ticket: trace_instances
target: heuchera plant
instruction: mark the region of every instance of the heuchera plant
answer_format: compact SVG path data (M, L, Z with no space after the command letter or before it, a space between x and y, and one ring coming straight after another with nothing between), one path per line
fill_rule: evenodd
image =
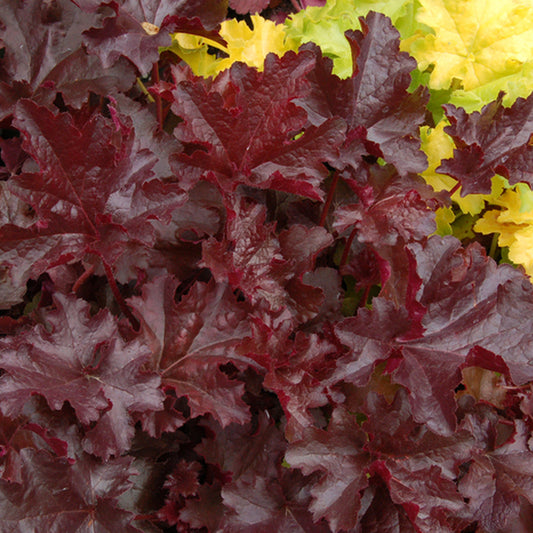
M436 211L450 207L453 190L437 192L420 176L429 169L419 133L435 126L427 87L410 88L417 61L400 48L400 34L386 15L372 11L359 19L360 29L346 31L352 74L343 80L332 73L333 63L313 41L279 56L268 53L260 69L237 61L214 77L198 77L172 49L172 33L228 44L218 32L220 22L259 11L279 21L298 3L231 0L139 0L24 0L0 5L0 118L1 122L0 233L0 532L360 532L527 532L533 522L533 287L522 269L496 262L487 252L490 239L436 235ZM489 194L495 173L514 183L533 184L533 95L503 107L503 95L472 114L450 103L442 108L456 150L436 169L454 178L464 194Z

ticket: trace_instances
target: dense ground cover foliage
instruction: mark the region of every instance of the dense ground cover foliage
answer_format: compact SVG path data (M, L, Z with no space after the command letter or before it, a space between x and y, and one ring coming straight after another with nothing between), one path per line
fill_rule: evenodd
M449 0L332 1L204 0L23 0L0 4L0 248L0 532L383 532L528 532L533 519L533 289L528 275L533 273L533 95L533 6L529 0L471 1L466 9Z

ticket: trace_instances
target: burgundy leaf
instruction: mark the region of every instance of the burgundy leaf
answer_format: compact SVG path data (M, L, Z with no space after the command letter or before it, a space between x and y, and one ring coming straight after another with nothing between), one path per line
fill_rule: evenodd
M202 178L214 181L225 193L231 193L240 185L281 190L315 199L322 199L321 182L327 175L327 169L322 163L333 159L343 138L343 120L334 118L325 121L319 126L306 126L306 112L292 102L304 93L306 85L302 75L312 67L313 57L308 53L299 54L287 53L281 59L272 54L266 58L264 73L240 63L234 63L227 73L218 77L214 83L201 79L179 82L172 91L172 111L183 119L174 132L179 140L190 145L190 150L176 155L172 161L175 172L190 184ZM291 83L287 84L287 73L291 71Z
M297 318L311 318L318 310L323 298L320 289L302 283L302 277L305 272L313 269L314 260L319 253L331 243L331 237L323 228L315 227L310 229L295 225L276 236L273 225L265 223L266 212L263 206L248 201L244 198L239 198L227 222L226 237L223 241L211 239L203 243L203 261L218 281L228 280L235 289L241 289L253 304L266 301L271 310L277 311L284 307L289 308Z
M133 473L130 468L131 458L123 457L103 463L85 454L74 462L52 456L46 452L25 449L21 451L23 480L21 484L0 480L0 528L5 531L91 531L135 533L141 531L132 524L133 514L120 508L117 503L117 498L131 487L129 479Z
M24 98L30 98L33 92L31 86L26 82L22 82L14 81L11 85L3 81L0 81L0 118L3 120L13 114L14 107L18 100Z
M2 181L0 184L0 225L3 226L11 224L20 227L27 228L36 222L36 215L33 209L10 191L6 182ZM26 290L27 273L20 263L16 266L19 268L11 268L6 254L3 259L0 269L0 308L9 308L22 300Z
M28 157L28 155L22 148L22 139L19 137L8 139L0 139L1 160L6 169L2 171L7 178L12 175L20 173L21 170L24 163Z
M316 125L333 116L343 117L348 125L347 139L337 163L351 164L357 170L361 156L368 154L382 157L397 168L401 175L422 172L427 166L425 156L420 150L419 127L423 122L428 97L427 92L420 90L410 94L407 90L411 81L410 72L416 68L416 61L405 52L400 52L400 35L392 25L390 19L382 14L371 12L365 19L361 19L362 31L350 31L346 34L351 46L354 63L354 72L351 78L341 80L331 75L331 62L320 57L317 51L317 68L308 75L313 85L310 95L298 101L309 113L311 122Z
M334 410L327 429L306 428L303 433L303 438L289 445L285 458L292 468L299 468L306 476L318 471L321 475L310 490L313 500L309 508L315 520L326 519L334 533L356 527L361 506L360 493L368 486L368 480L366 475L369 464L369 456L362 448L366 440L365 434L357 424L355 417L340 407Z
M253 476L256 472L268 477L273 477L278 475L286 445L284 437L280 430L266 414L262 414L256 422L256 428L250 424L242 425L233 424L222 429L217 422L207 419L203 424L208 431L208 435L195 449L204 459L208 464L217 465L222 473L226 472L231 475L224 477L225 482L232 484L249 474Z
M201 485L195 498L188 498L185 503L185 506L181 509L174 510L173 521L169 521L167 516L164 521L175 524L181 521L193 528L200 528L205 527L210 531L216 531L227 509L222 503L221 488L220 483L217 481L211 484L205 483Z
M464 518L467 514L463 499L456 486L456 479L460 475L459 466L469 461L477 451L475 440L468 430L459 431L449 437L444 437L433 433L424 425L418 424L413 420L407 393L401 388L390 405L383 396L372 392L367 396L365 412L369 419L362 426L369 433L370 441L367 447L379 460L375 465L376 470L388 484L392 500L397 504L404 505L407 512L412 513L413 522L423 530L456 531L460 523L464 527L470 522ZM416 517L412 511L411 504L417 507Z
M209 464L217 466L226 477L221 489L222 502L227 510L217 528L221 531L234 531L251 533L255 531L305 531L309 528L320 533L329 531L325 523L315 524L307 508L310 500L307 479L298 472L282 467L281 463L286 444L283 435L273 422L265 416L260 416L257 427L252 429L249 425L243 426L229 426L222 431L216 424L209 423L208 427L213 433L211 438L204 439L196 449ZM184 520L190 521L191 513L189 508L179 516ZM189 521L193 527L207 526L207 522ZM210 513L206 507L205 512Z
M222 490L223 504L234 512L226 513L226 517L221 527L223 531L231 532L248 533L278 531L330 533L330 529L324 520L316 524L308 508L311 499L309 478L303 476L298 470L284 470L278 479L272 479L255 472L240 477L238 481L225 486Z
M364 513L361 512L360 528L367 533L380 533L386 531L389 533L414 533L417 531L416 526L412 523L406 510L400 505L395 504L391 499L390 494L383 482L379 483L373 478L371 485L365 491L362 498L364 502Z
M161 375L163 385L172 387L178 396L187 396L192 418L210 412L224 427L232 422L243 423L249 420L248 408L241 398L244 393L244 385L239 381L231 379L218 368L229 362L244 369L249 365L259 368L253 360L240 354L237 349L252 331L246 319L248 306L238 302L227 285L212 282L208 284L196 283L177 305L174 299L177 283L172 277L160 277L145 286L142 297L134 297L130 301L134 309L142 310L143 316L142 328L148 341L152 343L152 368Z
M509 109L503 106L503 92L496 100L484 106L482 110L468 114L462 109L449 104L444 106L446 114L451 124L444 129L451 136L456 145L453 158L444 160L437 170L450 175L457 179L462 185L462 195L474 193L490 194L492 177L497 173L506 177L511 185L522 181L533 185L533 148L531 144L531 136L533 129L533 94L526 99L520 97Z
M99 22L100 16L85 14L71 2L64 0L53 2L43 2L36 0L29 0L22 3L4 3L0 8L0 19L2 23L2 32L0 36L5 49L2 65L8 75L4 81L26 81L35 89L45 80L47 75L63 60L80 49L82 32Z
M488 530L503 530L517 519L525 500L531 504L533 497L533 482L532 453L527 442L530 437L530 429L522 428L517 420L518 431L514 438L492 452L484 454L480 453L475 455L467 465L467 471L460 481L459 488L473 516L481 526Z
M28 448L37 449L46 449L60 457L65 457L67 453L67 443L61 439L51 436L46 428L34 423L28 423L27 417L19 417L13 420L0 414L0 469L2 473L1 479L11 482L22 483L23 481L22 468L23 460L20 455L21 450Z
M162 411L152 411L135 413L135 417L140 421L144 430L151 436L155 438L161 438L163 433L172 433L186 422L186 418L181 410L176 407L177 399L173 391L165 390L166 394Z
M454 482L443 477L439 468L434 466L413 471L403 468L403 465L396 465L392 473L383 463L378 461L371 467L387 482L392 501L403 506L406 510L411 520L420 531L435 531L450 532L460 531L470 522L466 520L462 521L458 518L465 513L465 503Z
M87 430L84 446L90 452L105 458L122 453L129 447L134 432L133 423L130 413L157 410L162 407L162 395L159 389L160 377L141 372L141 367L150 357L150 350L138 341L123 343L117 333L117 325L108 312L103 311L91 318L87 303L72 297L55 295L56 309L45 314L43 323L15 337L3 339L0 366L5 372L0 379L0 390L3 398L2 410L6 416L17 416L32 395L39 394L45 398L52 409L58 410L68 401L82 424L87 425L93 422L93 427Z
M458 465L467 462L477 448L477 443L470 432L466 430L458 431L449 437L443 437L432 432L424 425L415 422L406 389L400 388L396 394L392 403L388 402L383 395L371 392L367 395L363 409L367 419L362 426L369 436L368 450L385 461L392 473L397 466L413 471L436 466L441 469L441 475L449 480L454 480L458 475Z
M74 122L74 117L65 113L54 115L47 109L25 99L17 105L16 124L25 136L23 146L39 165L41 172L29 172L13 177L9 182L11 191L27 203L35 211L37 220L33 225L21 227L12 223L3 226L1 244L6 269L10 277L17 277L21 286L32 276L36 277L51 266L79 259L89 252L102 256L110 266L126 251L153 244L155 238L153 228L146 222L150 219L168 220L169 213L183 201L181 191L172 185L151 179L154 157L149 150L135 150L133 131L119 122L115 124L95 114L79 128Z
M126 92L133 86L136 80L134 68L125 60L121 59L110 68L104 69L97 57L89 55L81 47L55 66L48 74L45 80L33 95L33 100L43 104L51 106L56 97L56 93L60 92L65 103L80 108L87 100L91 92L106 98L109 94Z
M253 13L259 13L268 7L270 0L229 0L230 7L240 14Z
M405 308L397 308L392 302L378 297L373 299L372 310L361 309L355 317L347 318L335 325L335 333L341 344L348 348L348 352L338 358L335 376L338 381L342 380L357 386L363 386L367 384L377 362L389 359L394 367L397 355L396 351L397 347L396 339L401 336L412 327L412 322Z
M89 52L95 54L106 69L112 68L115 63L122 57L129 59L137 68L143 77L148 76L153 64L159 59L159 47L168 47L171 43L170 35L164 31L160 32L158 26L148 21L138 20L125 10L121 10L117 16L105 19L103 27L89 30L84 33L84 41ZM147 21L150 25L142 24Z
M532 379L531 362L528 356L528 347L533 341L528 321L523 318L530 315L523 310L533 306L533 287L525 275L507 265L497 265L479 245L472 245L465 250L461 248L459 242L451 238L432 238L424 248L414 244L409 247L416 258L417 272L423 281L416 298L428 310L421 324L425 328L424 336L436 348L439 344L456 350L467 340L466 346L477 345L502 357L504 363L509 369L511 377L516 384L521 384Z
M294 342L280 347L278 353L271 354L271 368L265 377L264 386L276 393L285 411L289 424L293 416L297 423L303 427L313 425L314 421L309 409L328 405L332 398L338 397L338 393L332 390L332 386L337 380L334 372L338 347L332 343L316 335L305 336L302 332L298 332Z
M173 173L169 165L169 158L172 153L179 151L181 147L176 139L161 129L154 114L146 107L123 95L117 95L111 107L117 113L120 118L126 116L132 121L132 125L135 131L135 138L136 150L140 150L146 149L157 155L157 159L152 169L155 177L159 179L164 179L172 177Z
M416 299L427 309L421 324L425 331L422 338L405 341L403 349L403 362L395 374L395 380L410 389L416 420L426 420L435 431L445 434L455 425L453 391L461 379L458 371L459 365L470 364L471 351L477 346L501 356L515 383L522 383L532 378L530 361L524 348L533 341L527 321L519 320L523 327L517 328L515 320L517 301L526 308L533 304L533 292L529 283L521 273L505 265L499 267L475 245L464 251L454 239L430 239L426 248L427 256L418 245L413 245L412 251L417 258L417 271L423 281ZM431 423L427 418L440 411L449 422ZM480 362L473 359L473 364L480 367Z
M350 204L340 207L335 211L333 227L341 232L353 226L358 227L357 240L369 244L379 254L384 248L394 246L398 243L419 242L436 231L435 216L434 212L441 203L431 189L416 176L401 177L390 164L384 167L370 168L363 179L359 174L357 183L347 180L353 187L360 190L361 199L358 204Z
M192 2L167 0L124 0L119 3L112 3L117 15L106 18L102 28L94 28L84 32L84 41L90 52L98 55L105 68L111 68L121 56L128 58L138 69L142 76L146 76L150 71L154 63L158 61L160 48L171 44L170 32L183 31L220 40L216 33L207 31L204 27L211 29L225 18L226 2L219 0L196 0ZM86 10L93 11L96 6L83 3ZM195 17L200 17L195 20L187 20Z
M384 298L374 298L372 312L362 310L357 317L347 319L336 326L338 339L351 350L338 360L338 378L357 385L366 384L377 361L390 359L387 364L395 382L403 385L409 390L415 421L428 424L430 430L443 435L451 435L456 426L454 391L461 381L460 367L483 364L475 355L475 348L480 347L501 357L515 384L521 384L533 378L527 347L533 340L530 323L517 315L517 309L528 309L533 303L533 289L524 275L507 265L498 266L476 245L463 250L454 238L432 237L426 245L413 244L408 247L415 258L418 277L416 299L426 312L410 314L406 308L399 308ZM484 357L485 364L494 365L493 358Z
M8 3L0 6L0 18L3 30L0 37L5 47L2 63L4 71L0 76L2 83L0 102L2 106L0 116L5 117L13 112L13 106L19 98L29 97L34 92L34 98L42 103L51 104L59 90L62 94L64 101L79 107L84 103L91 92L105 96L109 93L127 91L135 81L134 69L125 61L121 61L112 68L105 71L97 58L88 56L82 45L82 32L94 26L98 26L101 18L100 14L87 15L69 1L44 2L31 0L23 3Z
M171 475L167 479L164 484L164 488L168 490L169 498L176 498L180 496L191 496L197 494L200 485L198 479L201 466L198 462L193 462L189 463L182 460L178 464L174 469Z

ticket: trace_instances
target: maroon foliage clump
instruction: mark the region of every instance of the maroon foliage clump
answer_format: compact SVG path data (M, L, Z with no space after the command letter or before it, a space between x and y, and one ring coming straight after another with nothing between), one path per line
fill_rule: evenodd
M170 44L169 32L186 32L220 41L217 25L227 17L288 12L299 3L236 0L4 1L0 11L0 531L65 531L286 533L526 531L533 514L533 323L533 288L525 273L490 258L481 244L435 235L435 210L450 203L449 195L434 192L419 175L428 165L417 132L429 120L427 89L409 90L415 61L400 49L400 36L386 17L373 12L361 21L361 31L347 31L355 73L343 81L331 73L331 63L313 43L280 57L268 55L262 72L238 62L212 80L198 78L176 57L159 49ZM466 193L488 193L492 175L499 172L512 182L532 183L531 97L504 109L501 97L477 114L445 106L456 151L439 169L457 178Z

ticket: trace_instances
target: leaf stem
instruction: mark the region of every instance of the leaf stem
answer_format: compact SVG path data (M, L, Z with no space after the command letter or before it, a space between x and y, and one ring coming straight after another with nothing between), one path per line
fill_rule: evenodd
M355 237L357 230L355 226L348 238L340 261L339 268L343 267L347 262L352 243Z
M333 175L332 179L326 200L323 207L319 223L319 226L325 226L325 222L332 202L337 184L339 180L339 172L335 171Z
M298 12L301 10L301 6L297 0L291 0L291 3L295 10Z
M369 283L365 288L358 305L358 307L365 307L368 301L369 296L370 292L371 286Z
M489 255L492 259L496 260L496 253L498 245L499 235L498 233L494 233L491 242L490 250L489 251Z
M459 189L461 185L458 181L450 191L450 193L449 191L450 197Z
M140 329L140 324L137 318L133 314L121 294L115 279L111 268L109 264L101 257L105 272L110 285L110 287L115 299L124 315L126 316L134 330L137 331Z
M143 94L145 94L149 102L155 102L155 101L153 97L149 92L144 84L140 78L137 78L137 83Z
M160 95L156 93L155 98L156 106L157 120L161 130L163 130L163 119L162 100ZM152 84L157 84L160 82L159 69L159 63L160 62L156 61L153 66L152 71Z
M77 292L83 284L93 273L95 269L94 265L92 265L82 273L79 277L74 284L72 288L72 292L76 294Z

